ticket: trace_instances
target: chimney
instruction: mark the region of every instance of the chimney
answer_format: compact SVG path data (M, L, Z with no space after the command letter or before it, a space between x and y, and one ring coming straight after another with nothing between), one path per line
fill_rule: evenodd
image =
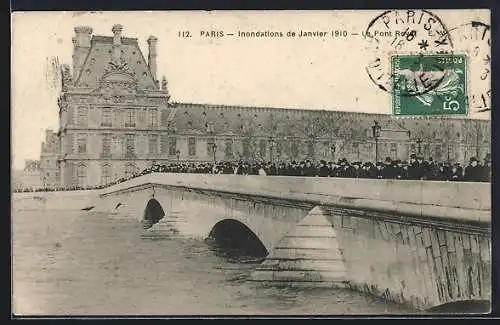
M113 35L113 41L112 60L114 61L118 61L121 57L121 44L122 46L121 39L121 35L123 28L123 26L119 24L115 24L112 28Z
M157 41L158 39L154 36L150 36L147 41L148 43L148 64L149 68L157 86L159 85L156 74L157 72L157 66L156 59L157 55L156 50Z
M75 35L72 39L74 47L73 52L73 74L75 81L79 74L85 59L90 49L91 43L92 28L87 26L78 26L74 28Z
M45 141L48 143L49 142L52 135L52 130L50 129L46 129L45 132Z

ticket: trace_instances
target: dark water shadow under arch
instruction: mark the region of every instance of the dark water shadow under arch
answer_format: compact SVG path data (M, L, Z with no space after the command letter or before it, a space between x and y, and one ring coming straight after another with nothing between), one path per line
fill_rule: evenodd
M475 313L473 314L489 313L491 308L491 302L487 300L466 300L464 301L459 301L447 303L437 306L431 308L425 311L426 313L433 314L464 314Z
M153 198L148 201L148 202L145 209L143 217L142 222L144 229L148 229L152 227L153 225L157 223L162 219L164 218L165 214L165 213L159 202L155 199Z
M240 263L245 262L252 263L261 262L269 253L265 246L255 233L248 227L240 221L232 219L224 219L215 224L205 241L217 255L225 258L230 262L235 262Z

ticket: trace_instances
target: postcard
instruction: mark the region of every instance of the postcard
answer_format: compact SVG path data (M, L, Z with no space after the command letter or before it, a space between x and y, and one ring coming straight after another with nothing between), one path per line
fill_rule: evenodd
M12 12L12 315L17 316L240 316L299 315L303 316L448 313L457 314L488 313L491 308L491 25L489 9L404 10L20 12Z

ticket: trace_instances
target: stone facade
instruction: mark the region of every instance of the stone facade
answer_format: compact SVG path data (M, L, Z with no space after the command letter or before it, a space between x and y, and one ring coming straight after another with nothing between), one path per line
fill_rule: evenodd
M49 129L45 131L45 140L42 144L40 160L40 181L43 187L53 187L59 185L59 172L58 159L60 150L59 141L57 133Z
M83 26L75 27L73 68L62 66L63 84L59 103L60 181L63 186L79 185L83 186L103 184L149 166L154 161L161 163L174 162L204 162L216 160L261 160L272 161L314 159L336 160L344 157L350 160L380 160L388 157L406 160L411 153L419 153L436 160L466 163L471 156L478 156L481 160L490 150L490 122L464 119L393 119L390 115L278 108L248 107L170 102L165 76L160 82L156 77L156 37L148 37L148 61L144 58L136 38L122 37L122 25L112 27L113 37L92 35L92 28ZM383 128L376 144L372 134L372 126L375 119Z

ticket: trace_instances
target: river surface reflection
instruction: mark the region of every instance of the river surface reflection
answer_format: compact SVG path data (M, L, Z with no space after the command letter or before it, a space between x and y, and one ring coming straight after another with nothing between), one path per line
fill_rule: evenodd
M12 217L13 261L13 309L16 314L73 315L317 315L407 313L415 312L368 295L348 290L316 289L296 289L267 287L245 280L257 264L231 261L217 254L206 243L181 237L177 234L160 229L145 231L138 220L118 219L102 213L79 211L39 211L15 210Z

